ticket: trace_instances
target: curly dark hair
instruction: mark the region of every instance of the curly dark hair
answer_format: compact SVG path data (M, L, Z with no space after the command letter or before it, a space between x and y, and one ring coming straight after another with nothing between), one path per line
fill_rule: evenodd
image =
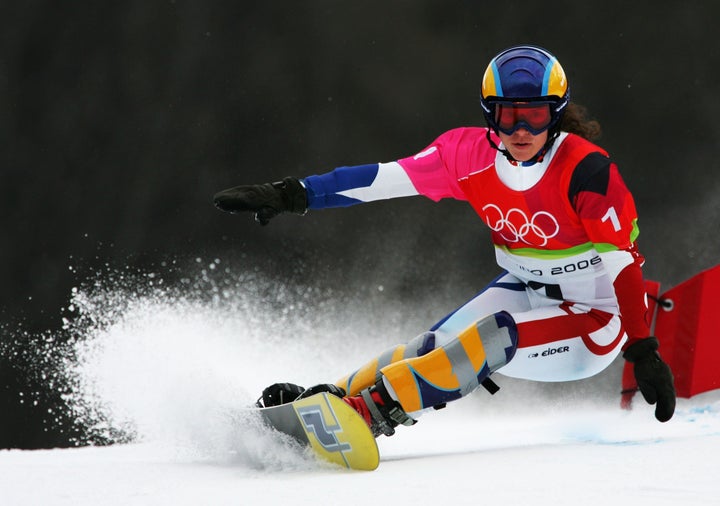
M601 127L598 121L588 118L588 112L586 107L572 102L569 102L560 122L560 130L576 134L588 140L593 141L598 139L602 135Z

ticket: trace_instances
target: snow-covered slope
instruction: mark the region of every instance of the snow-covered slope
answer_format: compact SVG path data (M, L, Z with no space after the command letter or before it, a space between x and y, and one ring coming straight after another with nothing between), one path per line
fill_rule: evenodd
M380 438L381 464L375 472L352 472L332 468L291 452L237 408L250 405L265 385L277 381L293 381L303 384L332 381L395 342L412 337L410 326L421 332L423 323L408 322L398 326L396 315L410 309L389 305L363 315L361 302L345 310L312 290L276 297L271 305L256 297L219 292L212 300L191 300L159 290L141 297L122 292L76 293L71 310L77 314L76 322L68 322L68 332L79 334L64 373L76 383L76 393L67 403L94 435L125 434L133 443L70 449L0 452L0 505L80 505L431 504L578 505L720 505L717 475L720 464L720 391L680 400L675 418L665 425L655 421L651 408L638 399L633 411L619 410L617 367L587 382L559 385L540 385L497 377L502 390L493 398L483 390L423 417L414 428L401 427L393 438Z

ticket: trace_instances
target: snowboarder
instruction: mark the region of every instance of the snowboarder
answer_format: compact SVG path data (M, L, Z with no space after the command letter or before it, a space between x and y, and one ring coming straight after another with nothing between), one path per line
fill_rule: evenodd
M599 123L587 119L585 109L569 101L569 87L564 70L556 58L542 47L524 45L507 48L490 61L482 81L480 102L487 127L462 127L445 132L418 154L386 163L339 167L329 173L302 178L288 177L279 182L234 187L215 194L215 206L230 213L250 211L263 226L281 212L304 214L309 210L347 206L380 199L422 195L436 201L446 197L467 201L489 228L501 274L473 298L408 343L393 347L335 384L321 385L306 390L294 384L278 383L262 392L265 405L277 404L320 391L329 391L342 397L364 417L375 434L391 435L399 424L412 425L421 412L467 395L481 385L493 391L495 387L489 376L497 370L510 377L552 382L584 379L605 370L620 353L633 364L638 386L646 401L656 405L655 416L661 422L671 419L676 405L672 373L658 353L658 340L651 336L641 265L645 262L637 247L638 228L635 204L614 163L604 150L591 142L599 135Z

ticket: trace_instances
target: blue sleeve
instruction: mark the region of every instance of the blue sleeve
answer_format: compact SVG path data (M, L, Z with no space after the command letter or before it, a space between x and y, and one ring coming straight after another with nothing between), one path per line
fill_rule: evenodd
M340 167L326 174L309 176L302 181L307 190L308 209L319 209L331 207L345 207L363 202L362 200L342 195L344 191L371 186L378 174L379 164L374 164Z

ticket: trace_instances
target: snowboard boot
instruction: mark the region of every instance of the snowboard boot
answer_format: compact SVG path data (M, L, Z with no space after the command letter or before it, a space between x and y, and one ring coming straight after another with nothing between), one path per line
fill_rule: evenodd
M264 389L261 396L256 402L256 406L259 408L276 406L295 401L305 390L303 387L292 383L276 383Z
M318 384L307 389L298 396L297 399L301 399L309 397L316 394L325 392L336 396L342 398L347 394L344 389L333 384Z
M260 408L276 406L292 402L299 399L306 398L318 393L326 392L342 398L346 395L345 390L333 384L322 384L316 385L307 389L301 386L291 383L276 383L264 389L261 396L256 402L256 406Z
M374 386L361 391L358 395L350 397L345 397L343 400L356 410L365 420L375 437L381 435L390 436L395 433L395 428L399 425L412 425L417 422L409 417L398 402L391 397L381 378Z

